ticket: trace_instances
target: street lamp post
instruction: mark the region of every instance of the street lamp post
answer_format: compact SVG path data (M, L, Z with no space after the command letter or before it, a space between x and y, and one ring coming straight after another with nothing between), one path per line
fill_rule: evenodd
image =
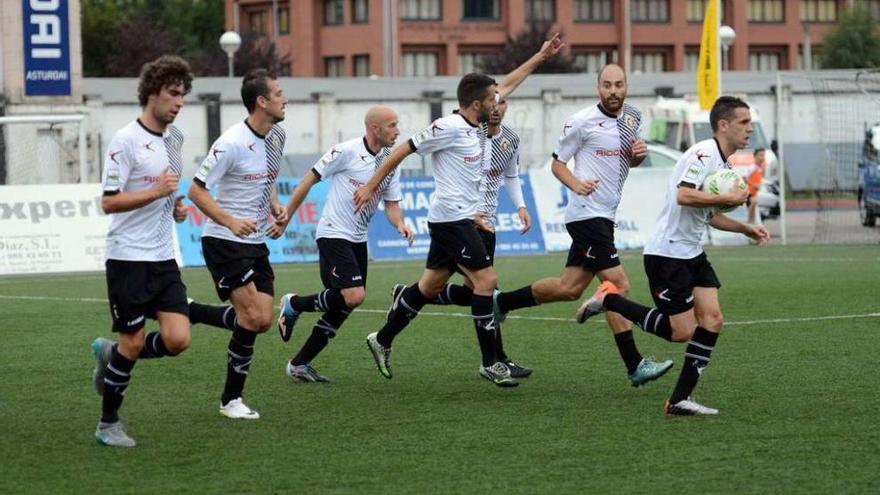
M228 77L234 77L234 56L242 42L241 38L237 32L233 31L227 31L220 37L219 41L221 48L228 56Z
M730 47L733 43L735 38L735 33L734 29L726 25L722 25L718 31L718 36L722 51L721 70L719 72L718 93L719 95L723 94L722 89L723 71L729 69L728 52Z

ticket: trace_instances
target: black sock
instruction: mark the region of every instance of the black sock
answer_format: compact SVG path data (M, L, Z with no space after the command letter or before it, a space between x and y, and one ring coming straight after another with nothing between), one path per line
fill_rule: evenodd
M144 345L137 359L152 359L175 355L167 349L159 331L155 331L146 335Z
M393 304L391 312L386 323L378 333L377 340L383 347L390 348L393 340L409 323L429 301L420 291L417 283L404 290Z
M505 313L514 310L538 305L538 302L535 300L530 286L526 286L514 291L508 292L503 292L498 295L498 305L501 311Z
M493 364L496 360L495 345L496 347L496 336L492 306L492 296L486 296L474 294L472 297L472 303L471 307L477 336L480 349L482 356L482 364L487 367Z
M102 401L102 411L101 422L106 423L114 423L119 420L118 411L121 406L125 393L130 381L130 375L135 363L119 353L116 345L114 345L111 354L105 373L104 382L104 391Z
M668 317L658 309L654 308L649 308L629 300L618 294L609 294L605 296L604 303L605 308L609 310L620 314L647 332L655 335L668 341L672 341L672 328Z
M506 363L509 359L505 352L503 347L502 334L502 330L501 325L496 323L495 326L495 352L498 359L499 360Z
M223 405L234 399L241 397L246 379L253 356L254 349L254 345L257 334L241 327L237 325L233 333L228 345L227 375L223 393L221 399Z
M344 297L339 289L331 288L322 291L318 293L304 296L296 296L292 297L290 303L295 310L303 312L322 312L348 310Z
M684 363L677 383L670 399L670 403L674 404L690 396L704 370L709 364L712 351L716 343L719 334L711 332L701 327L697 327L686 349Z
M467 286L451 284L444 284L443 290L431 301L431 304L445 305L470 306L473 292Z
M633 373L643 358L637 349L634 341L632 329L619 333L613 335L620 355L624 362L629 374Z
M216 305L208 305L192 302L189 306L190 323L196 324L201 323L216 327L230 330L234 330L235 324L236 313L232 305L227 305L222 306Z
M311 334L298 353L291 361L293 365L297 366L310 363L329 343L330 339L334 338L338 330L350 313L350 310L342 311L331 311L324 314L316 323L312 330Z

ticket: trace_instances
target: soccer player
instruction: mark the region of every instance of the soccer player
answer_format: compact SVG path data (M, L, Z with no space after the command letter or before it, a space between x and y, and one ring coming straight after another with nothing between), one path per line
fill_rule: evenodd
M519 152L520 138L512 129L501 124L508 107L508 102L506 98L499 101L490 116L488 124L482 124L482 130L486 133L491 152L480 186L481 202L478 207L477 220L478 232L494 266L494 260L496 241L495 226L497 222L498 195L502 182L513 204L517 206L519 219L522 226L521 234L525 234L531 228L531 218L524 203L519 175ZM446 283L438 294L429 304L471 306L473 289L468 278L463 285ZM534 370L523 366L510 359L504 350L500 323L496 322L495 337L496 353L499 359L507 365L513 378L528 377ZM403 284L396 284L391 292L394 299L407 286Z
M367 238L368 224L378 208L380 199L384 200L386 218L412 244L413 232L405 225L399 202L402 198L398 169L380 183L372 199L362 211L356 213L352 199L354 192L358 186L367 182L387 155L399 135L398 116L390 107L378 106L368 110L365 117L365 135L333 146L314 166L296 187L288 204L286 219L292 218L313 185L322 180L330 180L328 196L316 232L321 280L326 290L303 297L291 292L281 298L278 327L282 340L286 342L290 339L295 323L302 312L322 312L310 335L298 353L289 360L285 372L296 381L309 382L325 382L330 380L316 371L310 363L327 345L353 310L362 304L366 296L367 266ZM288 222L277 223L272 228L273 237L281 236Z
M392 302L386 323L381 330L368 335L367 344L382 375L391 379L390 357L392 341L431 299L437 296L455 271L461 271L473 286L471 309L482 357L479 373L498 386L511 387L518 385L506 364L500 360L495 351L495 326L492 308L492 291L496 288L497 279L490 257L476 227L475 219L481 198L480 185L483 175L483 162L487 158L486 141L479 125L488 121L496 103L504 99L544 60L556 54L563 44L557 35L543 44L540 51L506 77L498 87L491 77L479 74L468 74L462 78L457 88L458 112L437 120L391 152L367 183L355 191L354 202L359 209L365 208L372 200L382 181L410 154L432 155L436 189L429 206L428 224L431 238L425 271L418 282L399 292Z
M622 67L611 63L599 71L597 88L599 103L574 114L565 124L553 157L552 172L571 192L565 216L566 227L573 240L562 276L542 279L515 291L495 294L496 319L503 320L507 311L558 301L570 301L578 299L594 277L612 281L623 294L629 289L629 282L614 244L614 223L624 184L631 167L638 166L648 154L646 144L638 137L641 129L641 112L624 102L627 95L627 79ZM660 377L672 367L673 361L656 362L641 355L635 345L630 322L616 313L607 313L606 318L627 371L629 381L635 387ZM575 161L574 172L568 170L567 163L573 157Z
M692 392L709 362L723 324L718 294L721 285L702 247L702 239L709 225L721 230L742 233L760 245L766 243L770 237L766 227L739 222L717 211L718 207L737 206L745 202L748 192L740 189L716 195L703 191L704 182L714 172L730 168L728 157L747 145L752 129L749 106L737 97L723 96L716 100L710 112L710 123L714 134L713 138L696 143L679 159L668 186L665 204L659 215L654 234L644 249L644 263L655 308L649 308L628 300L611 281L603 282L592 297L585 301L580 311L587 318L604 310L614 311L640 325L644 330L671 341L688 343L680 376L671 396L665 403L665 414L670 415L718 415L718 410L701 405L691 398Z
M177 56L163 56L142 66L138 89L138 99L143 111L139 118L117 131L107 148L102 184L103 192L101 207L111 218L106 247L106 276L113 331L118 334L117 345L98 337L91 346L96 362L94 384L102 399L102 415L96 431L96 439L100 444L118 447L135 447L135 442L124 430L118 415L136 360L174 356L188 349L191 340L186 293L174 255L173 221L183 222L187 211L177 193L179 176L182 170L181 149L184 135L172 124L184 103L184 97L190 90L193 77L187 62ZM160 330L145 334L145 318L157 319Z
M259 414L244 403L241 396L253 355L256 336L270 329L273 315L274 277L265 240L271 214L279 221L286 221L286 209L275 201L275 184L285 142L285 131L277 124L284 119L286 99L275 75L263 69L251 70L242 81L241 96L249 115L244 121L230 127L212 146L196 174L188 193L189 197L209 219L202 234L202 251L219 297L223 301L230 300L235 311L234 326L229 344L226 382L221 398L220 414L233 419L259 419ZM223 327L229 323L222 318L226 311L200 311L194 306L191 320ZM209 193L210 188L216 188L216 201Z

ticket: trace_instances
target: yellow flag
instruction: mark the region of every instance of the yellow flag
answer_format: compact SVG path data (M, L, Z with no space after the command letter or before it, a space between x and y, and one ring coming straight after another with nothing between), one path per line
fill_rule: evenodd
M718 31L719 27L718 8L719 0L708 0L705 11L697 74L697 86L701 110L707 110L711 108L718 96L719 90L719 78L720 64Z

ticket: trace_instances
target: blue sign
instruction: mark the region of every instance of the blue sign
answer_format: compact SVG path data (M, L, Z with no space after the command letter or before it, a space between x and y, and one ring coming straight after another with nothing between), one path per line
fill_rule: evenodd
M315 236L316 230L327 194L329 185L324 181L313 185L307 197L295 214L283 236L275 240L267 238L266 244L270 250L270 263L315 262L318 258ZM186 220L177 226L178 241L180 246L183 266L204 266L205 262L202 254L201 235L204 224L209 220L199 209L186 198L183 203L188 207L189 212ZM295 187L301 180L280 178L277 180L278 200L281 204L286 205ZM179 194L186 195L192 181L188 179L179 182Z
M71 96L71 78L69 40L70 34L69 25L68 0L22 0L24 47L24 64L25 96Z
M405 178L401 180L403 198L400 204L407 224L415 234L415 241L411 247L407 243L380 212L369 224L368 245L372 259L389 259L426 258L430 243L430 237L428 231L428 209L430 198L434 191L434 180L429 178ZM545 249L542 233L538 222L537 211L528 175L522 175L521 180L524 199L534 224L526 235L520 235L521 226L516 207L512 204L504 191L499 192L499 207L497 212L496 233L496 256L544 253Z

